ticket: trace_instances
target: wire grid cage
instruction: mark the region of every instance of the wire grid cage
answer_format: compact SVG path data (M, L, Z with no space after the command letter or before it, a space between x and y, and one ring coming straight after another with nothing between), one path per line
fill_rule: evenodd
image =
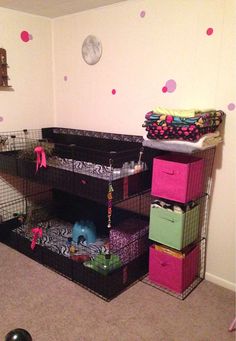
M98 203L57 190L53 190L28 196L20 202L25 208L17 211L17 216L24 216L24 221L11 232L11 239L8 243L27 256L65 276L83 286L87 289L106 300L110 300L146 274L148 270L148 217L139 213L140 208L149 204L147 199L148 193L141 193L135 196L131 200L127 199L126 204L121 207L114 205L112 209L112 215L114 227L109 230L107 226L107 204ZM82 224L85 230L92 220L96 227L97 240L93 243L86 243L87 235L79 232L86 240L76 241L72 240L75 223ZM119 236L122 242L119 248L111 248L109 244L111 239L110 235L114 232L116 236L124 225L128 226L125 236ZM34 250L30 247L34 236L31 231L33 227L42 228L43 236L41 240L39 239ZM9 205L5 204L3 208L7 211L14 209ZM143 196L143 200L138 197Z
M149 260L149 275L144 278L143 282L180 299L185 299L193 290L205 277L207 235L209 214L209 204L212 185L212 174L215 152L215 148L211 148L206 150L200 151L193 153L194 156L202 158L204 161L204 170L203 174L204 182L204 194L193 202L199 207L198 214L198 220L194 222L192 220L197 218L197 215L193 215L190 220L190 229L186 229L187 233L191 232L194 225L198 228L198 234L193 242L181 250L181 248L176 248L181 251L178 251L174 248L165 245L165 243L159 245L167 250L167 252L173 252L174 256L170 262L173 260L173 267L176 255L179 256L178 252L184 254L189 247L195 248L195 257L190 257L186 256L186 262L181 263L177 263L176 269L180 272L176 276L181 279L182 287L173 289L173 283L164 280L163 278L175 278L175 270L171 269L169 274L168 270L164 275L161 271L166 261L163 262L161 254L155 253L155 245L158 245L158 242L150 247ZM162 275L157 275L153 269L153 266L158 269ZM180 203L172 202L167 200L168 204L176 205ZM152 201L158 198L152 197ZM178 154L182 155L182 153L174 153ZM159 198L163 200L166 201L166 199ZM165 268L169 268L167 264ZM184 226L182 230L184 232Z
M26 130L21 131L3 132L0 133L0 171L7 174L15 175L19 175L19 159L24 158L24 156L28 156L31 160L35 160L34 149L37 145L41 145L46 143L46 141L42 140L42 133L40 129L34 130Z
M212 173L214 163L214 159L216 150L216 147L210 147L212 148L207 148L209 149L195 151L191 153L173 152L165 152L166 155L172 155L176 157L176 161L177 160L179 155L181 158L186 157L186 159L190 156L192 156L200 158L204 160L204 169L203 173L204 177L203 184L204 192L211 195Z
M62 153L61 146L68 146L69 154L70 156L71 146L74 156L74 160L88 161L101 164L106 166L110 166L110 159L113 159L113 167L120 167L126 161L138 159L139 154L138 154L141 147L142 137L140 136L120 134L108 133L83 130L60 128L44 128L42 131L43 137L47 139L47 140L56 144L56 148L60 147L56 154L60 155ZM64 158L67 155L66 150L64 150Z
M7 133L3 133L9 140L0 153L0 171L9 174L15 175L55 188L79 195L94 200L101 202L106 201L107 191L108 186L111 181L114 189L113 198L113 202L125 199L134 194L149 188L151 179L150 160L152 156L148 150L144 150L140 141L140 137L132 137L130 142L126 136L115 134L91 136L85 131L79 131L79 135L70 134L62 134L59 128L60 134L55 134L53 128L45 128L40 130ZM37 166L36 157L34 150L36 146L42 146L46 154L47 164L47 168ZM125 137L125 141L120 139Z
M11 202L20 202L20 200L24 200L26 197L34 195L39 193L48 191L51 188L47 186L33 181L27 180L23 178L2 172L0 172L0 205L7 205Z
M25 129L21 131L0 132L0 152L7 151L12 151L17 150L24 149L27 145L28 140L38 140L42 139L42 133L41 129L33 129L27 130L29 129Z
M177 250L181 250L196 240L200 240L205 237L206 237L208 213L208 196L206 194L199 198L186 204L182 204L172 201L152 196L152 200L150 208L149 237L153 242L157 242L173 248Z
M20 199L24 196L26 191L25 187L26 185L24 180L20 178L6 173L0 172L0 204L8 203L8 202Z
M11 237L10 239L11 231L21 224L20 219L25 215L26 211L26 205L24 200L22 199L17 199L7 203L1 204L0 205L0 240L1 242L5 242L7 245L11 245Z
M64 144L56 143L56 149L53 141L41 131L19 132L19 134L5 134L9 139L2 150L7 153L0 153L0 157L4 156L11 167L5 167L4 171L9 171L9 168L14 169L16 155L17 155L16 174L27 179L25 193L32 194L38 189L38 184L31 187L30 183L45 183L47 188L53 187L57 189L58 194L53 193L53 197L61 197L60 190L68 192L72 195L79 194L85 202L89 199L96 203L96 208L102 208L98 203L102 204L103 210L89 209L82 210L88 214L93 210L97 216L107 217L107 212L104 204L107 203L107 190L111 181L113 186L113 202L114 208L112 218L112 223L115 228L124 220L130 218L137 218L140 213L147 218L149 214L151 200L150 193L142 192L150 186L150 173L145 167L145 162L141 161L143 151L137 148L126 155L119 151L99 155L98 151L90 147L89 152L84 146L78 149L72 143ZM29 241L23 236L18 236L18 249L32 258L68 277L78 282L83 286L99 295L109 298L121 291L129 284L147 272L147 252L133 260L129 256L129 263L125 264L112 270L112 274L119 273L117 275L107 276L93 269L87 268L67 257L62 257L51 250L39 245L36 252L32 253L29 247ZM49 165L47 170L42 169L35 174L35 163L32 158L34 146L49 142L52 152L47 161ZM211 174L214 157L214 149L193 154L205 158L205 192L210 193ZM65 216L69 219L73 218L71 201L67 200L67 209L66 202L63 203L63 209L57 209L57 216ZM206 223L207 213L206 206L201 204L201 217L205 215L201 222L201 236L206 234ZM114 290L109 288L115 288L114 282L112 286L108 285L108 277L113 279L117 276L116 281L120 284ZM107 227L107 221L100 222L100 226L103 226L103 232ZM112 262L108 257L104 260L114 265L114 257ZM142 257L142 268L136 267ZM141 171L136 172L135 166L141 167ZM98 155L102 164L96 164ZM193 282L199 283L201 276ZM100 271L105 262L101 262ZM199 273L204 273L201 266ZM137 192L143 195L136 197ZM132 162L124 162L127 158ZM62 159L58 167L58 159ZM31 157L27 154L29 148ZM181 298L186 296L181 292ZM86 160L93 160L92 164ZM123 246L124 251L128 246ZM155 151L155 156L159 153ZM123 257L121 253L118 257ZM75 159L80 157L82 160ZM1 166L5 163L0 162ZM201 245L204 243L202 238ZM127 280L124 278L133 278Z
M204 186L203 186L205 194L211 195L212 183L212 174L214 162L215 155L216 149L214 146L213 148L211 148L193 153L193 155L202 158L204 161Z
M22 215L25 215L26 213L26 201L21 198L22 199L18 199L10 201L9 202L0 204L0 223L7 222L5 221L11 220Z

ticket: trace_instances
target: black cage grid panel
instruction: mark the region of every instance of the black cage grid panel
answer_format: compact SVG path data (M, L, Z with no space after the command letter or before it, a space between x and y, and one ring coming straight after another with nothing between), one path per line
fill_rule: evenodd
M10 237L7 243L25 255L74 281L99 296L108 301L119 294L132 284L148 273L148 219L146 206L149 205L148 197L150 193L146 192L133 196L132 200L128 198L122 207L114 205L112 209L112 229L107 228L107 205L82 198L57 190L53 190L32 195L22 200L25 214L22 220L17 220L17 227L14 223L10 231ZM96 241L88 244L85 239L74 242L73 228L76 222L86 229L86 225L92 220L96 228ZM42 238L38 238L34 250L30 249L35 235L31 228L42 228L43 233ZM11 210L10 203L3 208ZM141 206L144 214L140 214Z
M0 223L3 223L11 220L19 216L26 214L26 204L24 199L22 198L14 200L13 200L6 203L0 204Z
M178 237L182 236L182 241L185 242L182 247L176 247L177 250L180 250L190 243L189 241L199 241L204 238L207 239L207 231L209 215L209 208L210 198L208 194L204 194L197 199L192 201L185 204L181 204L170 200L164 199L157 197L151 195L148 200L152 201L150 203L150 214L151 218L149 223L149 227L151 230L152 212L152 208L155 212L155 206L159 207L160 212L153 217L154 223L161 225L164 221L163 228L167 229L171 226L166 226L164 222L168 222L173 228L176 226L181 227L180 235L174 235L174 239L178 240ZM173 245L165 245L175 248ZM179 210L175 210L176 206ZM149 236L150 240L152 238Z
M144 277L143 282L173 296L182 300L188 296L205 277L207 242L209 216L210 212L210 203L212 188L212 175L215 152L215 148L210 148L205 150L199 151L192 153L193 156L199 157L204 160L203 182L203 194L195 200L182 205L182 209L192 205L196 208L198 205L198 213L193 215L183 222L189 226L183 226L182 232L187 234L187 239L192 237L191 236L194 225L196 233L196 227L198 232L194 237L192 242L183 248L169 245L156 240L150 240L151 244L149 254L149 275ZM160 200L167 205L167 211L172 206L181 204L168 200L152 196L151 203L155 202L155 200ZM168 280L162 282L162 278L157 273L157 269ZM172 278L175 278L177 283L179 283L179 287L174 287ZM165 253L174 256L165 261ZM186 154L174 152L175 155L186 155ZM152 226L149 225L149 232ZM172 223L176 223L174 218ZM151 255L154 256L151 261ZM151 225L151 217L150 222Z
M214 163L215 154L216 152L216 148L214 147L212 148L211 148L193 153L194 156L201 158L204 160L204 184L203 189L204 187L204 192L210 196L212 192L212 175Z
M21 177L16 176L0 171L0 204L4 204L10 202L14 200L21 199L27 196L29 196L37 193L44 192L48 191L51 187L34 181L30 181L29 179L25 179Z
M118 201L150 188L152 159L154 155L160 154L161 152L143 148L141 141L142 137L116 134L100 133L93 132L94 136L87 131L67 130L65 134L63 129L45 128L41 130L20 132L14 135L10 133L9 136L14 136L14 143L7 144L0 152L0 170L6 173L16 175L26 179L30 179L36 182L85 197L100 202L106 202L108 184L111 182L114 189L113 201ZM46 160L47 166L37 165L36 160L37 156L35 152L35 147L42 147L46 154Z
M51 201L51 190L45 190L45 188L40 188L41 191L28 193L27 195L20 195L14 199L4 202L0 203L0 240L7 243L11 241L9 241L11 231L15 228L22 224L25 220L30 218L33 211L35 216L36 216L35 212L41 207L43 202L46 204ZM39 190L39 188L36 189Z
M26 191L25 187L26 185L25 181L21 178L6 173L0 172L0 204L8 203L9 202L15 200L20 199L24 196Z
M204 150L200 150L187 154L187 153L167 152L164 154L169 155L173 154L172 155L182 158L180 157L192 156L203 159L204 160L203 181L203 192L209 195L211 195L212 187L212 175L216 150L216 147L212 147ZM198 180L197 178L196 181Z
M196 234L193 242L181 249L173 246L167 246L166 244L162 244L155 240L150 240L151 245L149 250L159 244L161 249L163 248L163 252L169 253L174 257L167 260L169 261L163 261L162 256L156 259L157 264L154 265L158 267L158 266L162 265L159 270L161 271L163 266L166 271L165 275L168 279L177 275L177 281L181 281L182 284L188 283L187 287L183 290L179 292L175 290L171 290L169 286L170 283L157 283L160 279L159 276L150 278L150 258L149 261L149 275L142 280L145 283L165 292L182 300L188 296L205 277L206 258L207 236L207 230L209 213L208 209L209 203L209 196L206 194L195 201L195 204L199 207L197 215L193 215L188 222L183 223L188 225L183 227L183 238L189 239L191 237L193 226L196 226L194 220L197 219L196 222L198 225L198 230L195 230ZM193 248L197 249L195 253L195 257L190 256L185 265L185 257L188 258L188 254ZM192 273L192 277L189 281L189 273ZM176 259L180 259L179 263L175 264ZM175 273L175 267L176 267L178 274ZM149 232L151 228L149 224ZM150 252L148 257L151 257ZM149 237L150 239L150 232Z
M41 129L29 130L25 129L21 131L0 132L0 171L9 174L14 175L18 175L18 159L25 155L28 150L33 150L38 144L43 142Z
M19 218L26 214L26 205L25 201L21 198L4 204L0 204L0 242L4 242L8 245L12 246L12 244L11 231L16 228L21 224Z
M181 300L183 300L203 281L205 277L206 255L206 240L204 237L203 239L195 243L190 247L197 249L197 257L198 261L197 265L195 259L190 259L186 265L184 262L185 257L184 251L186 250L182 250L183 259L183 265L178 266L176 271L178 271L177 279L181 284L182 287L186 282L190 283L183 291L179 292L175 290L170 289L169 287L162 284L161 285L154 281L150 280L150 276L145 276L142 280L142 282L164 292ZM189 278L192 268L196 268L194 278ZM175 278L176 274L172 274L173 278Z
M42 130L40 129L25 129L18 131L0 132L0 151L7 151L18 150L22 148L23 143L24 143L29 139L39 140L42 139Z
M109 184L112 184L113 190L113 201L117 202L149 188L150 186L151 174L150 170L146 170L132 174L123 173L121 177L117 177L108 170L102 167L96 168L96 172L106 172L103 174L93 173L94 165L82 165L86 170L77 169L73 162L66 162L66 164L61 167L49 163L49 166L45 169L40 169L35 175L35 164L28 161L20 161L19 172L22 177L28 178L39 183L43 183L54 188L78 195L82 197L103 203L107 201L107 195Z
M140 149L145 150L142 146L142 136L107 133L92 131L74 129L56 128L43 128L41 129L27 130L7 132L0 132L0 152L10 152L24 150L27 152L36 143L43 143L47 148L47 144L53 147L55 156L56 155L63 158L71 158L72 156L76 160L87 161L107 166L110 166L110 159L113 158L113 167L117 168L122 166L124 162L138 161ZM144 154L141 159L147 160ZM150 152L152 151L148 148Z
M208 234L208 226L210 211L210 205L212 190L212 180L213 182L212 176L216 149L217 148L213 147L208 149L197 151L191 154L196 157L202 158L204 160L203 181L203 194L197 199L194 201L200 206L199 227L199 239L203 238L207 240ZM173 154L186 155L182 153L175 153ZM156 198L152 197L152 201Z

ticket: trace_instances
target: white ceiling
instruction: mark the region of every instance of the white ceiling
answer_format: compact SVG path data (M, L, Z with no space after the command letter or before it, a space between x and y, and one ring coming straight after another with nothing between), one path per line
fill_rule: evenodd
M53 18L79 12L112 4L124 1L129 1L127 0L43 0L45 1L39 0L0 0L0 7L2 7L32 14Z

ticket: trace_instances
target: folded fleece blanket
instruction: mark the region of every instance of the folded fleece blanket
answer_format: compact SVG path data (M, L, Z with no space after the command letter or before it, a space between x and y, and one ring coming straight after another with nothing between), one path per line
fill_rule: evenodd
M160 126L170 125L173 126L180 127L191 125L195 125L201 128L205 127L218 126L222 121L224 114L222 111L213 111L201 113L199 113L195 116L191 117L182 117L170 115L157 114L152 111L146 114L145 117L147 121L146 122L151 124L155 123Z
M152 111L145 114L146 121L142 126L146 128L147 134L148 139L175 139L193 141L197 141L205 134L214 132L218 127L223 120L224 114L222 111L213 111L199 114L193 117L180 117L169 115L165 115L157 114Z
M183 117L192 117L196 115L199 111L200 110L192 109L183 109L185 110L177 109L171 109L160 107L156 107L153 111L154 113L162 115L169 115Z
M144 137L143 146L155 149L170 151L176 152L191 153L198 150L203 150L217 146L219 143L223 142L223 139L218 131L215 131L217 132L207 134L200 138L197 142L193 142L177 140L151 140L146 138L148 137Z

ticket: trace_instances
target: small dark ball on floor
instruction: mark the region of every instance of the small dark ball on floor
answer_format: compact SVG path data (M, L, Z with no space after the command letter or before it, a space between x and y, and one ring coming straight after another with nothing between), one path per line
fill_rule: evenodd
M28 331L24 330L26 329L17 328L9 332L5 337L5 341L32 341L32 338Z

